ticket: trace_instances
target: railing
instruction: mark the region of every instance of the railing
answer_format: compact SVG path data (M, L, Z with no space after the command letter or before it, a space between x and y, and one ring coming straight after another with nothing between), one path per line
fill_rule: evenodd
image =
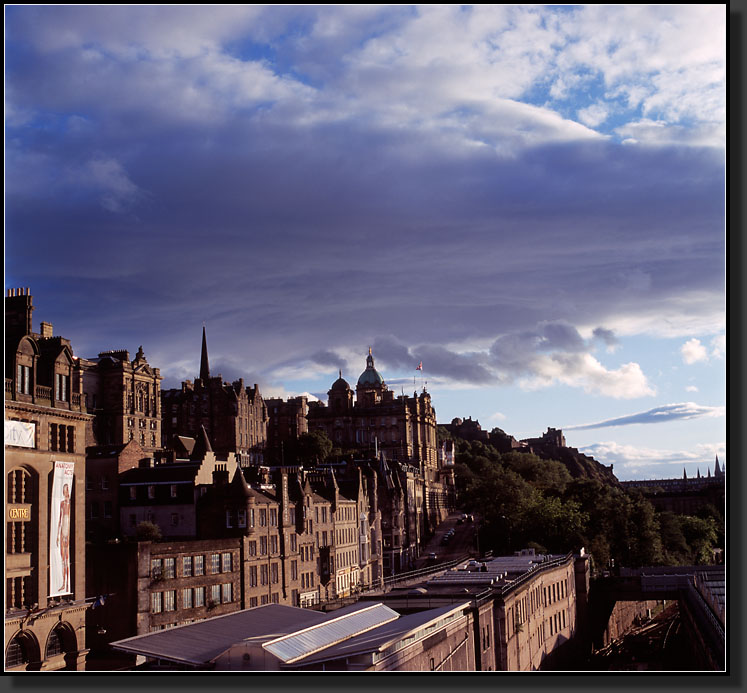
M12 394L13 392L13 380L6 377L5 382L5 393L9 393Z
M500 593L502 596L526 582L532 580L537 574L559 566L564 565L573 560L573 554L569 552L566 556L546 561L535 565L527 572L512 580L499 588Z
M469 554L464 554L462 557L438 564L419 569L398 574L384 578L384 586L388 587L400 582L405 582L448 569L453 567L469 558Z
M35 390L35 398L45 400L52 401L52 388L50 387L40 385L36 385Z

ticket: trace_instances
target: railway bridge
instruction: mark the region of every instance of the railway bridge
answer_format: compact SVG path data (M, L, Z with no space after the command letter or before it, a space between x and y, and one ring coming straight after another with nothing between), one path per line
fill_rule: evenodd
M647 567L632 569L621 568L618 574L595 579L592 584L590 592L591 636L593 647L599 647L615 603L622 601L674 600L678 602L681 619L687 633L691 653L701 669L714 670L725 670L725 572L722 566L703 566Z

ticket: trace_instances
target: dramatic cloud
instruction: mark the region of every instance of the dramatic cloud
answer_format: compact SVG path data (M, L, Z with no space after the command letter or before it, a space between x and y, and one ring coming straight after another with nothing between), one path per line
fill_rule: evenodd
M721 417L725 415L725 407L714 407L698 405L691 402L664 405L642 412L595 423L565 426L565 430L584 430L638 424L667 423L678 420Z
M613 464L616 477L624 479L656 479L679 478L683 477L683 467L687 470L689 476L695 476L697 469L703 477L714 470L716 455L723 466L725 460L725 445L722 443L698 445L694 450L676 450L651 448L620 444L613 442L602 442L579 448L582 453L589 455L606 465Z
M725 20L719 6L194 6L59 6L10 6L6 13L6 284L32 287L36 305L72 338L76 351L87 356L137 340L171 383L196 376L201 324L207 323L211 351L225 376L279 388L287 379L314 391L340 368L350 380L362 369L368 345L392 382L409 378L420 360L430 382L488 388L516 385L528 392L558 386L613 399L649 397L657 391L641 355L623 350L624 339L641 335L695 340L716 359L725 352L725 341L706 342L724 329L724 226Z

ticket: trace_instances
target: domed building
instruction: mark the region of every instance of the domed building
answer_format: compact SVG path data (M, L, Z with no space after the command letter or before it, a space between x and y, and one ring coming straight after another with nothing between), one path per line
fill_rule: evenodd
M328 392L328 404L317 403L309 408L308 421L309 431L317 430L325 432L334 445L344 451L353 450L359 459L377 459L395 470L396 475L401 478L400 488L404 489L412 506L409 516L412 524L410 534L413 545L417 545L421 537L448 515L453 493L453 467L442 467L438 454L436 415L429 392L395 395L375 366L374 356L369 348L365 368L358 378L354 392L341 373Z

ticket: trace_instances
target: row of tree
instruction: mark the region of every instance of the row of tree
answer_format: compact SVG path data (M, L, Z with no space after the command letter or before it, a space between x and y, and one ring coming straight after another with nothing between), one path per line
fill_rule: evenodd
M556 460L543 459L533 454L516 452L500 453L489 444L457 440L455 472L459 507L481 516L480 543L482 549L491 549L498 554L506 554L527 547L552 553L563 553L584 547L591 553L597 570L613 564L633 567L645 565L676 565L712 563L713 549L724 546L723 514L709 505L693 516L663 512L657 513L651 503L639 492L626 490L619 485L586 478L573 478L566 467Z

